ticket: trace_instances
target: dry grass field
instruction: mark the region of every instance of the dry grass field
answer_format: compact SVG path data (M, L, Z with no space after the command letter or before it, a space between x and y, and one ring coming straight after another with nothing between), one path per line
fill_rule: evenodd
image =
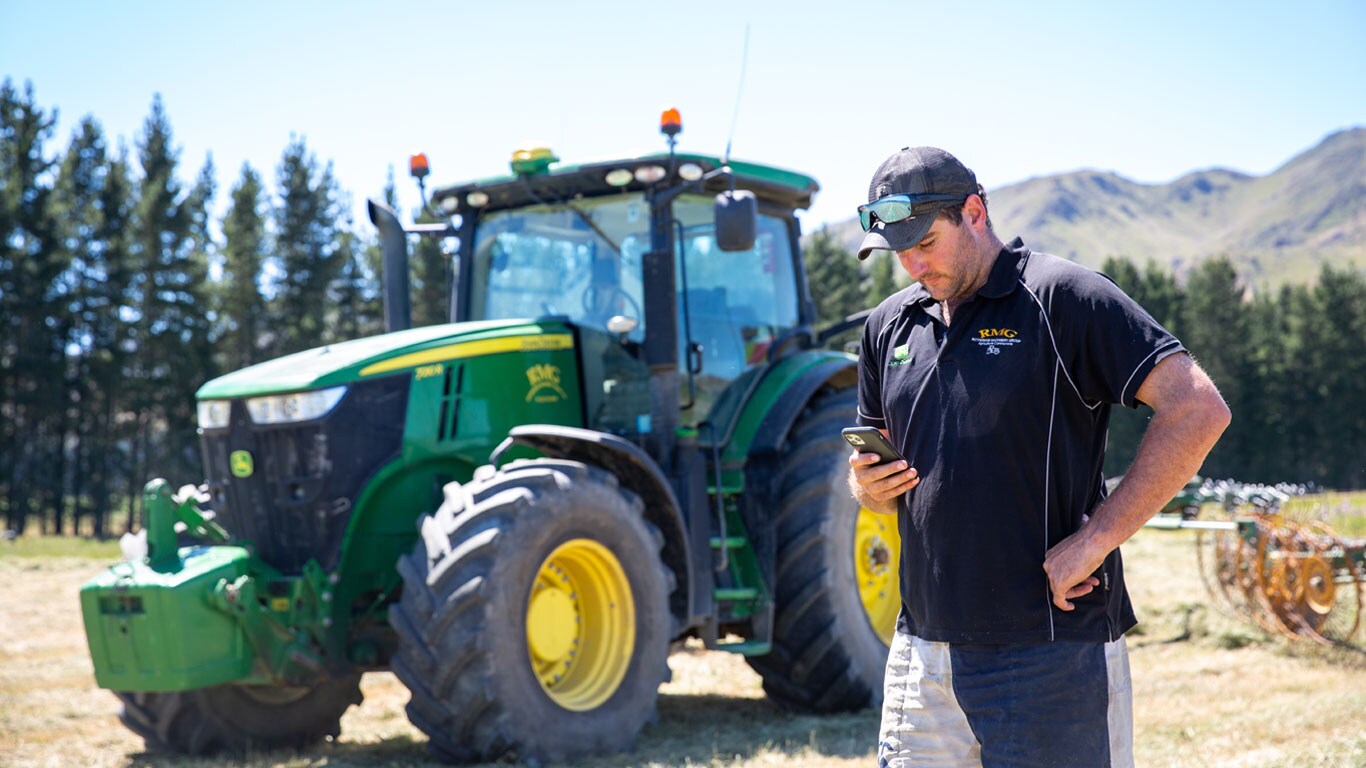
M1192 533L1143 531L1125 547L1126 566L1142 624L1130 637L1135 693L1138 765L1243 767L1366 766L1366 654L1286 643L1210 610L1196 568ZM9 585L0 604L0 765L29 768L78 765L92 768L145 766L327 768L434 765L424 751L424 737L404 719L405 690L391 674L368 674L363 684L366 703L345 715L341 738L310 753L266 753L247 760L200 760L143 753L142 742L118 723L115 697L95 687L79 618L77 589L106 563L83 553L109 560L109 547L56 547L35 543L0 544L0 582ZM660 691L660 721L644 730L635 753L581 763L596 768L631 766L823 767L873 765L877 718L874 712L819 718L784 714L765 700L756 677L739 657L690 648L671 657L674 679Z

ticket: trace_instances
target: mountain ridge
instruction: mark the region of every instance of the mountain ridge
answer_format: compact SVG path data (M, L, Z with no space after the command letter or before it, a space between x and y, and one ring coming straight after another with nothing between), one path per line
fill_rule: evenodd
M1151 260L1181 277L1207 257L1229 256L1244 281L1257 288L1313 281L1325 263L1337 268L1366 269L1366 125L1331 132L1311 148L1292 157L1262 177L1218 166L1189 171L1166 183L1141 183L1113 171L1086 168L1031 178L987 192L989 210L996 232L1005 240L1019 234L1031 248L1053 253L1097 269L1110 256L1124 256L1141 266ZM852 254L863 236L855 217L827 227L838 243Z

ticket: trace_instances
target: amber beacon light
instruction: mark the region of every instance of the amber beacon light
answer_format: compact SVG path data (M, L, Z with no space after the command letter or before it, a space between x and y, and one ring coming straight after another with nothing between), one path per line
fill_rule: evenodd
M670 108L663 111L660 118L660 129L662 133L671 138L680 133L682 129L681 117L679 111L675 108Z
M427 156L423 153L418 153L410 156L409 165L410 176L416 179L424 179L429 173L429 165Z

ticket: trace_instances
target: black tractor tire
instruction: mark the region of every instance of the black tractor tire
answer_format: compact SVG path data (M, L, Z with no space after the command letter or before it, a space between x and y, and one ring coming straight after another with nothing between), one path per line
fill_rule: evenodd
M747 657L747 662L762 677L764 690L772 701L789 710L822 713L856 710L880 704L888 647L874 630L861 600L854 559L856 526L860 505L850 494L847 483L849 447L841 437L841 429L856 423L855 389L824 391L813 398L790 432L784 449L780 497L776 512L777 552L773 646L770 654Z
M490 761L514 756L526 762L555 762L633 749L638 732L655 717L658 686L668 678L667 654L672 622L667 605L675 580L660 558L663 535L643 518L643 502L605 471L576 462L543 459L513 462L497 471L484 467L469 484L448 484L441 509L419 521L420 537L413 553L399 560L404 593L389 615L399 641L392 669L412 694L406 711L412 723L429 736L429 752L449 762ZM542 636L557 650L537 657ZM558 612L537 613L545 603L558 603ZM557 600L541 599L561 586Z
M304 749L340 733L340 719L349 706L361 704L360 674L329 680L309 688L290 688L267 686L224 685L181 692L115 692L124 705L120 717L123 724L143 738L149 751L190 755L233 754L280 749Z

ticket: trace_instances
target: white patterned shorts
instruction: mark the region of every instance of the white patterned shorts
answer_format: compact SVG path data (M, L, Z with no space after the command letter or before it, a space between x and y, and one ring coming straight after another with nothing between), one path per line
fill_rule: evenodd
M1123 638L1109 643L1056 642L1026 645L980 645L931 642L897 631L888 658L878 753L878 768L1000 768L1133 766L1132 692L1126 643Z

